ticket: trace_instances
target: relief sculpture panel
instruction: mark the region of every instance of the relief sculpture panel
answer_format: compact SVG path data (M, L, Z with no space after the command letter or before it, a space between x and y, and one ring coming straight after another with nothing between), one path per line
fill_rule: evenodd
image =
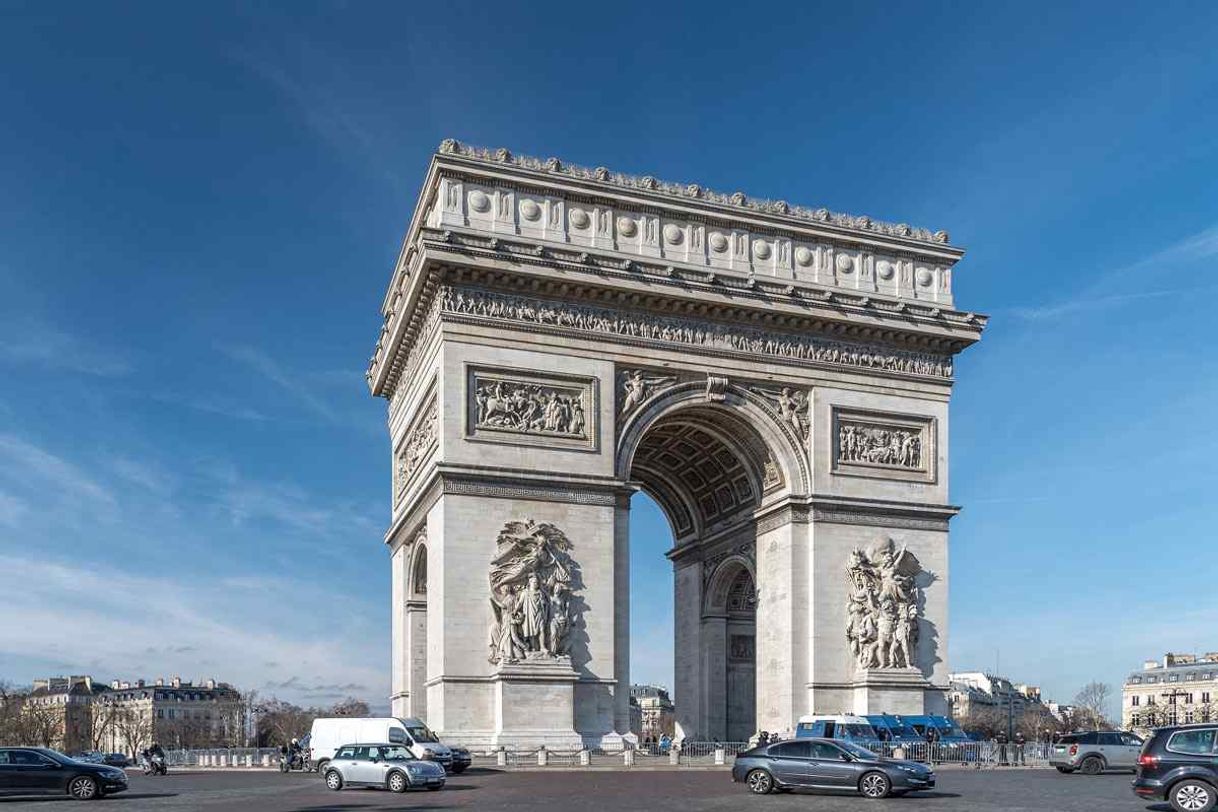
M933 482L935 477L935 454L936 420L926 417L835 410L833 421L833 467L836 473Z
M596 379L542 374L526 371L471 367L468 372L468 400L467 435L470 439L500 442L525 442L560 447L594 450L597 440Z

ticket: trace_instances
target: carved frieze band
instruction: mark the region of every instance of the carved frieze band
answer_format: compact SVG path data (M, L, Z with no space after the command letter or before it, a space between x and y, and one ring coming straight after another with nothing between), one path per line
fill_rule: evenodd
M435 448L438 428L438 415L436 397L433 392L407 432L395 455L393 472L394 484L394 499L395 505L404 496L407 486L422 464Z
M622 309L575 304L445 285L439 292L445 314L476 317L531 325L538 328L564 328L601 336L618 336L626 339L656 341L733 352L796 359L839 366L943 378L952 377L952 359L948 356L869 346L678 317L643 314Z
M765 515L756 521L756 533L760 535L771 531L790 523L807 523L809 519L809 509L802 505L790 505Z
M539 485L515 484L506 482L454 479L444 481L443 494L448 494L563 502L575 504L603 506L617 506L621 498L613 491L554 487Z
M937 421L933 417L881 413L834 408L832 423L833 440L832 459L834 473L931 482L935 480L936 434Z
M813 521L829 523L918 530L945 531L949 530L949 518L924 518L897 514L867 513L851 511L815 509L812 514Z
M597 378L551 375L528 371L478 367L469 367L468 372L468 397L467 438L500 442L526 442L530 444L589 450L595 449L598 435L596 399Z

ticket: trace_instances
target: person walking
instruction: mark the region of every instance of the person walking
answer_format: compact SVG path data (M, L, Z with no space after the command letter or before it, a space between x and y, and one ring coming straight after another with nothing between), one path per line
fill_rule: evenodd
M933 725L928 724L925 731L925 738L927 746L929 758L933 766L939 764L939 744L941 735L938 729Z
M997 735L996 739L998 747L999 766L1009 766L1008 754L1009 739L1005 731L1000 731Z
M1022 731L1017 731L1015 735L1014 744L1014 761L1017 766L1026 766L1025 758L1026 738Z

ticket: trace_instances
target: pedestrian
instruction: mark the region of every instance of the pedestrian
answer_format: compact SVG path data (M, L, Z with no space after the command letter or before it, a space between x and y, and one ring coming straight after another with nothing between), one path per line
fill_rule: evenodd
M1025 759L1026 738L1022 731L1016 731L1014 742L1015 756L1015 763L1019 766L1026 766Z
M925 737L929 758L933 766L938 764L940 733L938 729L933 725L927 725L925 732Z
M769 736L768 732L763 730L760 733L758 740L758 746L765 746L769 744Z
M997 735L996 739L998 746L999 766L1008 766L1008 752L1009 738L1005 732L1001 731Z

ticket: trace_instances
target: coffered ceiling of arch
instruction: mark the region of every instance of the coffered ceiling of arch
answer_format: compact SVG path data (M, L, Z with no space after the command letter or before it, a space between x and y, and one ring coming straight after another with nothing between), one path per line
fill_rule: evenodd
M685 506L696 512L702 529L758 505L760 490L756 475L737 454L712 432L694 423L673 420L661 422L647 432L634 457L634 473L667 508L678 534L693 527L682 513Z

